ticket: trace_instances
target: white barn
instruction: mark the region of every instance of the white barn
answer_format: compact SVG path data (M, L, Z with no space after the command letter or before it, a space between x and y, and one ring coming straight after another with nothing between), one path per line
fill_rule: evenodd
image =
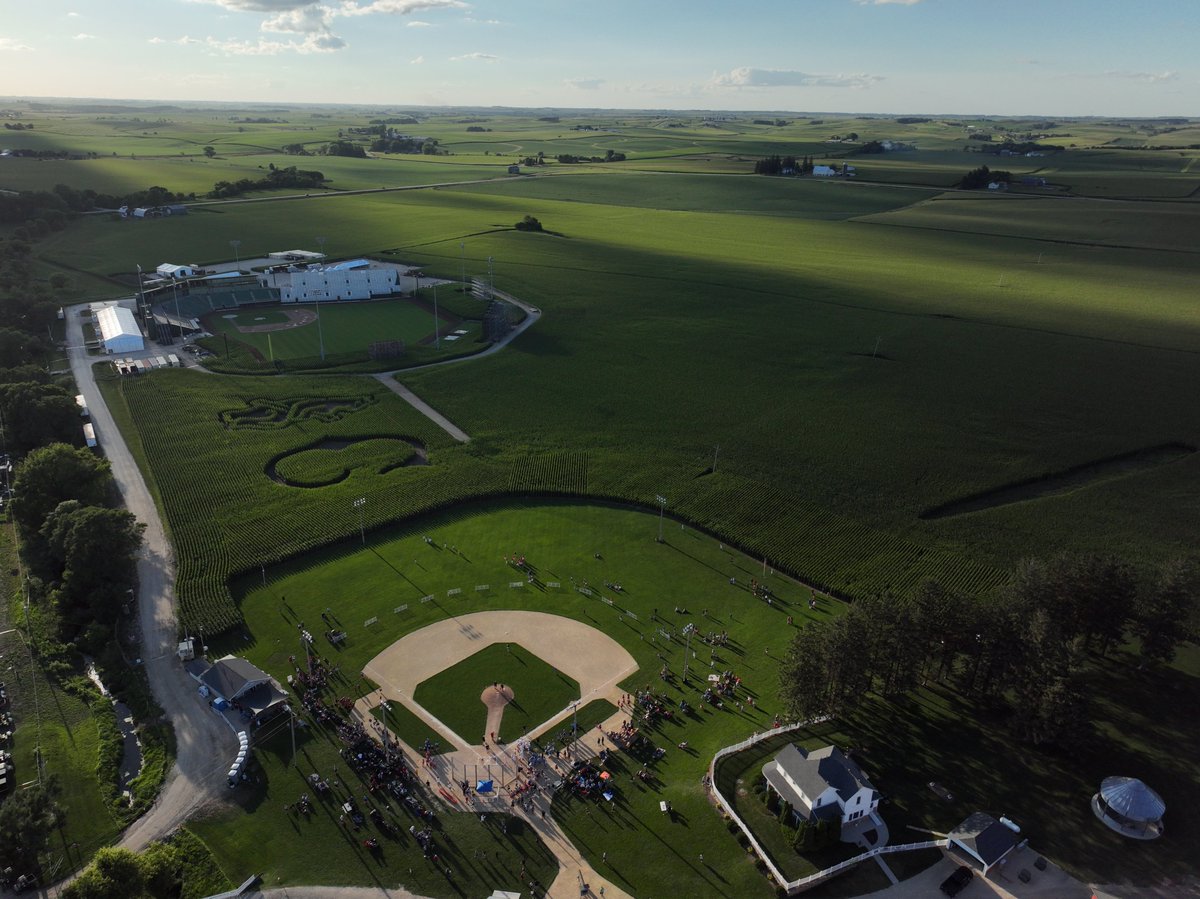
M796 821L839 820L844 825L875 814L881 797L859 766L834 745L807 752L790 743L762 768L768 787L791 805Z
M193 277L197 274L194 266L182 265L168 263L164 263L157 266L156 273L161 277L179 280Z
M835 176L839 173L835 169L830 166L824 165L814 165L811 174L816 177L830 177Z
M342 263L337 266L312 267L298 271L280 272L261 282L263 287L276 286L280 291L280 299L283 303L335 301L340 300L362 300L391 295L399 292L399 272L391 268L350 267L350 263Z
M110 354L115 353L140 352L144 349L144 339L132 312L123 306L113 305L100 309L95 315L105 352Z

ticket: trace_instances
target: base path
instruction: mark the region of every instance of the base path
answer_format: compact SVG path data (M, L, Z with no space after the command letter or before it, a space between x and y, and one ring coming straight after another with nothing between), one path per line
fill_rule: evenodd
M139 622L145 668L153 694L175 731L176 761L154 806L125 832L120 845L138 851L154 840L166 836L211 799L223 794L226 771L236 755L237 739L220 716L212 714L175 654L178 638L174 592L175 568L171 549L156 508L142 476L96 384L92 367L101 358L90 356L84 346L80 313L87 305L69 307L66 311L66 335L72 372L89 410L101 446L126 506L145 527L142 549L137 559Z

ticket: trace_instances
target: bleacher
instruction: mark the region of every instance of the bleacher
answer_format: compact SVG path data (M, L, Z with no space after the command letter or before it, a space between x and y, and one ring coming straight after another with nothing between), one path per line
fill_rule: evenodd
M153 303L154 314L173 319L199 319L211 312L223 309L235 309L246 306L279 302L279 291L273 288L253 287L246 286L234 289L208 290L190 290L186 296L180 295L177 301L173 295L164 295Z

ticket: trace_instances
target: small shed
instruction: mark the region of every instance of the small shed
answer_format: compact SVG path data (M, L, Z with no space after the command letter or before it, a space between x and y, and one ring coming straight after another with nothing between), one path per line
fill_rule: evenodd
M949 833L948 837L951 850L979 864L985 877L990 869L1003 862L1005 858L1018 844L1018 836L1015 830L988 814L976 811Z
M197 274L192 266L167 263L163 263L158 266L156 270L157 274L165 278L170 278L176 280L193 277Z

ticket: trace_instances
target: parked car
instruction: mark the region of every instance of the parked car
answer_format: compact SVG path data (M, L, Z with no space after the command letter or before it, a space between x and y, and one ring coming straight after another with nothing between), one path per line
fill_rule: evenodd
M956 896L973 878L973 872L971 868L965 865L960 865L949 877L944 880L940 887L941 892L950 897Z

